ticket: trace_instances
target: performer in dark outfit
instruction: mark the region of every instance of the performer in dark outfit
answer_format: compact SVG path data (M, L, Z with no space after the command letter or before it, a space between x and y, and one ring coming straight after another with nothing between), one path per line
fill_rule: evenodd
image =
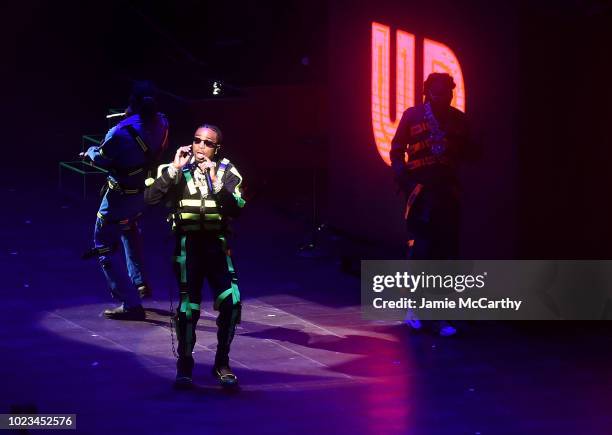
M176 237L175 264L180 296L180 305L177 311L176 331L178 340L178 354L176 384L178 388L192 385L192 372L194 364L192 353L196 340L196 327L200 314L203 281L206 277L214 295L214 309L218 311L217 324L218 328L217 337L218 341L213 373L225 387L237 384L237 378L229 366L230 345L241 316L241 304L236 275L227 242L228 219L238 216L245 202L241 194L242 177L229 160L219 157L222 135L218 127L205 124L196 130L193 145L178 148L173 163L159 167L157 179L147 181L148 186L145 192L145 200L149 205L166 201L173 209L170 219Z
M412 259L445 260L459 258L460 205L457 166L460 162L471 156L474 151L470 149L467 118L464 113L451 106L455 84L451 76L443 73L431 73L425 82L424 87L425 102L405 110L403 114L392 142L390 154L393 169L397 183L406 196L405 216L408 235L407 250L407 258ZM452 335L457 331L445 321L440 328L440 335ZM418 325L416 318L413 326Z

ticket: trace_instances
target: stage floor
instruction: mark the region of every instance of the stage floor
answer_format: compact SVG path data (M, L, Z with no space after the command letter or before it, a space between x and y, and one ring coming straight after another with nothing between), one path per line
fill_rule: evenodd
M172 243L167 237L160 211L152 213L143 221L149 280L155 292L153 301L145 302L148 320L141 322L111 321L100 316L103 309L113 306L96 263L79 260L80 252L89 247L96 207L95 201L81 201L57 194L52 185L25 188L10 184L2 189L3 204L11 204L11 212L1 216L3 291L0 337L2 343L0 413L33 407L39 413L77 414L77 432L90 434L125 433L287 434L336 433L372 434L609 434L612 421L609 405L612 398L612 333L607 324L534 322L511 323L479 322L462 325L460 336L450 339L412 331L399 322L367 322L360 316L358 279L341 273L334 258L303 258L295 255L306 225L263 202L254 201L236 226L234 253L245 308L231 352L232 364L241 382L240 390L222 390L210 374L216 341L213 306L206 288L195 353L194 390L176 392L172 387L175 372L169 323L170 296L176 293L169 262Z

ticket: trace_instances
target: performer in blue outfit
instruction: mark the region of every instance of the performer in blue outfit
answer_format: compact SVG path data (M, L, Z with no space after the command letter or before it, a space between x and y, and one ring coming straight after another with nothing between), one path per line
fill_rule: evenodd
M145 180L151 177L167 144L168 132L168 123L164 115L157 112L154 87L149 81L135 82L125 119L109 130L102 145L88 148L82 157L109 171L105 192L98 211L94 234L94 248L84 256L97 256L113 297L122 303L118 308L104 310L104 314L108 319L141 320L146 317L140 299L150 296L150 290L143 275L143 267L141 249L141 234L137 223L145 208L144 197ZM127 276L118 251L120 241L122 245L127 265Z

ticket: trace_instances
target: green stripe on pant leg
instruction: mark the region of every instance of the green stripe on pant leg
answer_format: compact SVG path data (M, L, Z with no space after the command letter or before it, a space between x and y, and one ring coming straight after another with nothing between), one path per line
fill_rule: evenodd
M181 294L181 298L180 311L185 313L187 320L191 320L192 316L192 305L189 301L189 295L187 294Z
M228 270L231 275L231 287L226 290L219 295L216 300L214 304L214 309L218 310L220 305L225 298L231 294L232 298L233 306L240 302L240 294L239 289L237 284L237 280L233 263L230 256L226 254L226 259ZM227 243L225 237L221 236L219 238L222 244L222 248L224 252L227 252Z
M230 288L224 291L219 295L215 301L214 305L214 309L219 311L219 307L223 300L232 293L233 290L230 286Z
M186 256L186 250L185 246L186 244L186 235L182 235L180 243L181 247L180 255L175 257L175 262L179 263L180 273L180 280L181 284L187 284Z
M232 285L232 294L233 304L235 305L240 302L240 293L238 288L237 283L233 282Z
M193 331L192 321L193 315L193 310L200 310L200 304L191 303L189 299L189 295L185 293L181 293L181 301L179 311L185 313L186 320L185 329L185 352L188 354L182 356L188 356L192 353Z
M228 255L226 255L226 258L229 272L233 275L235 274L235 269L234 271L233 263L230 256ZM234 276L233 277L234 279Z
M240 302L240 294L239 289L237 284L237 280L233 263L230 256L228 254L226 257L228 266L228 270L229 270L232 276L232 282L231 286L233 303L234 305Z
M224 291L219 295L215 301L214 306L214 310L218 310L220 305L227 296L232 295L232 300L233 306L240 302L240 293L238 288L237 283L232 280L231 287Z

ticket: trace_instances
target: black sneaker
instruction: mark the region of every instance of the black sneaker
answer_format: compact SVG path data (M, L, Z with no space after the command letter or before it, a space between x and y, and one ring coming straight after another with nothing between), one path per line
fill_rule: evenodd
M146 316L145 312L142 306L132 307L134 308L125 309L123 305L122 305L113 309L106 309L103 313L105 317L109 319L120 320L145 320Z
M231 368L227 365L221 366L215 366L212 371L214 376L219 380L220 384L224 387L230 387L234 386L238 384L238 379L236 375L232 372Z
M137 285L137 289L140 299L150 299L152 296L152 291L150 287L146 284L142 284L138 286Z
M174 384L174 388L176 389L183 390L192 388L193 384L192 377L187 375L182 375L177 373L176 378Z

